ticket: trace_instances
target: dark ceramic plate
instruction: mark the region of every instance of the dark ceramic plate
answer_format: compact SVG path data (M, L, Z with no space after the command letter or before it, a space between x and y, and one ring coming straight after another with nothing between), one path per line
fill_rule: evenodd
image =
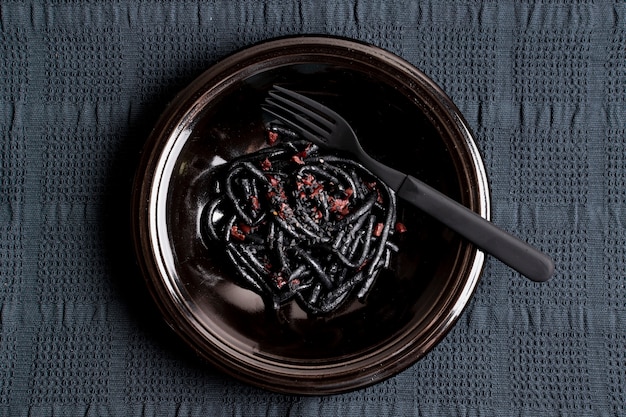
M280 84L310 96L336 110L351 123L367 152L387 165L420 178L488 219L489 215L489 193L482 162L470 132L455 106L431 80L405 61L381 49L345 39L322 37L298 37L279 39L259 44L230 56L207 71L176 97L159 121L147 143L136 182L134 202L134 231L138 257L153 295L167 322L201 355L217 367L239 379L273 391L298 394L317 395L343 392L374 384L407 368L428 352L451 328L470 298L479 279L484 261L484 254L433 219L399 200L397 217L408 229L390 266L379 277L366 302L355 301L331 314L313 318L287 304L278 313L266 309L260 296L235 284L221 252L210 249L202 242L199 220L202 208L207 202L205 189L216 160L228 160L266 146L266 135L261 106L273 84Z

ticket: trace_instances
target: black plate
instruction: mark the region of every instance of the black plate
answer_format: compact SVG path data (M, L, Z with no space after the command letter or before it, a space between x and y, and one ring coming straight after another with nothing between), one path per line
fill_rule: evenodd
M274 391L311 395L343 392L372 384L398 373L427 353L449 330L472 295L482 269L484 255L441 224L399 200L398 219L408 227L390 269L380 275L366 302L356 301L330 315L311 317L289 304L277 312L266 309L260 296L235 284L221 252L207 248L200 234L199 217L207 199L206 186L215 164L265 147L267 135L260 106L272 85L279 84L308 95L336 110L351 123L367 152L384 163L419 178L456 199L488 219L489 213L489 193L482 162L468 127L454 105L434 83L407 62L376 47L344 39L324 37L296 37L265 42L232 55L203 74L175 99L158 123L148 141L136 182L134 204L134 229L138 256L151 291L169 324L208 361L237 378Z

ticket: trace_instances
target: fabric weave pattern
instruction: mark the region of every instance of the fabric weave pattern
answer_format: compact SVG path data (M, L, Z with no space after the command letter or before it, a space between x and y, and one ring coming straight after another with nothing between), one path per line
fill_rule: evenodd
M372 415L437 416L626 416L626 4L623 0L423 1L343 0L323 3L310 0L113 0L7 0L0 3L0 416L48 415L139 416L165 415L264 416ZM454 100L475 132L492 188L493 221L551 254L557 265L556 276L544 285L529 282L490 258L474 298L451 333L427 357L392 379L352 393L327 397L282 396L246 386L206 366L165 327L147 294L134 263L127 219L130 185L139 151L159 114L178 91L222 57L253 43L278 36L309 33L345 36L375 44L406 59L432 77Z

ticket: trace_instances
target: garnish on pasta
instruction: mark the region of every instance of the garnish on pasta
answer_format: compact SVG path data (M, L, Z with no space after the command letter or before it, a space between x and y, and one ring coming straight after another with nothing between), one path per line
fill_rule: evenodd
M356 297L362 301L367 296L381 270L389 267L391 258L397 247L392 241L393 235L406 230L396 219L396 202L394 192L360 164L351 158L327 151L307 141L296 139L280 140L278 131L270 130L267 148L239 157L217 167L210 184L210 199L203 211L201 220L204 238L208 244L218 242L223 249L237 284L258 293L269 307L277 310L294 299L303 310L312 315L320 315L332 312Z

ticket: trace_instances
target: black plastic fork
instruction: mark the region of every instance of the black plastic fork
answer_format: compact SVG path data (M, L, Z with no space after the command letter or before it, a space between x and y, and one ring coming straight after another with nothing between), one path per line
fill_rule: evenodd
M549 280L554 271L554 263L550 257L516 237L510 234L461 204L417 179L376 161L363 150L355 133L347 121L333 110L310 98L279 86L274 86L263 106L264 111L308 140L321 146L349 152L363 165L396 191L396 195L430 215L463 236L485 252L490 254L531 280L540 282Z

